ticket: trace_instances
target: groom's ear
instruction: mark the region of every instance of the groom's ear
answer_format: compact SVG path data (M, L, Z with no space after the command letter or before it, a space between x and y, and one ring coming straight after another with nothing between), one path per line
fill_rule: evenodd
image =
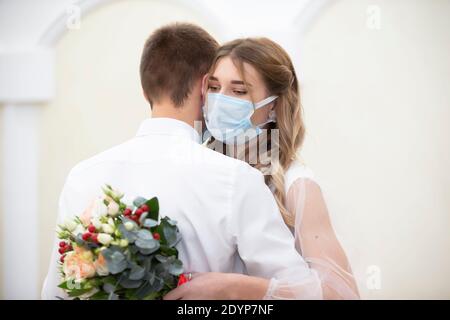
M205 102L205 98L207 89L207 84L209 76L209 74L205 74L202 79L201 92L201 96L202 106Z

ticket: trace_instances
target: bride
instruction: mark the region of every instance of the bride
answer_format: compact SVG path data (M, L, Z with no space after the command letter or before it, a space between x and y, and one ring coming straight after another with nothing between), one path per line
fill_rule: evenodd
M236 273L200 273L192 275L192 279L166 295L165 299L305 299L313 297L327 299L359 299L359 292L348 259L335 234L321 190L310 169L303 164L297 155L304 139L305 127L302 118L298 80L290 58L283 48L267 38L248 38L231 41L220 47L210 71L204 80L205 105L204 109L206 125L211 136L206 143L208 147L248 162L264 173L266 182L272 191L284 220L294 235L297 249L309 265L315 280L307 279L303 282L291 281L290 272L295 272L295 266L284 274L269 280Z

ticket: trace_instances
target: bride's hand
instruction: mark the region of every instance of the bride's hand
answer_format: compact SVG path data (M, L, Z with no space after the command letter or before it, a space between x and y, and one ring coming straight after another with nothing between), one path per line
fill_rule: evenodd
M174 289L164 296L164 300L219 300L242 299L262 299L268 289L269 280L261 278L252 277L240 274L228 273L209 272L205 273L194 273L191 280Z

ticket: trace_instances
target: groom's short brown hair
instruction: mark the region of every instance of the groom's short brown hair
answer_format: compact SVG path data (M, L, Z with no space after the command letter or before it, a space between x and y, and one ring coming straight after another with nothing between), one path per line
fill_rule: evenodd
M196 25L185 23L175 23L157 29L147 40L144 47L141 59L140 68L140 74L142 87L150 103L157 102L163 97L169 97L176 106L181 106L191 92L194 82L207 73L214 58L218 45L215 39L204 30Z

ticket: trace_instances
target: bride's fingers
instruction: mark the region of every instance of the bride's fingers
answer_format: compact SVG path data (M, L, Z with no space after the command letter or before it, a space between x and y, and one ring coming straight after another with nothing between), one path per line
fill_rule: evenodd
M187 284L184 284L172 290L166 294L163 298L163 300L177 300L182 299L183 296L185 291L186 285Z

